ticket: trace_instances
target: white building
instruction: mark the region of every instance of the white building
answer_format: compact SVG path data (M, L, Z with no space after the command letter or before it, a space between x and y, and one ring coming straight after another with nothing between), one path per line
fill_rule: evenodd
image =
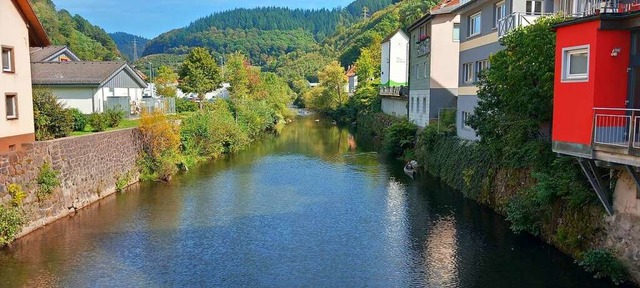
M400 28L382 41L381 70L381 83L380 94L382 98L382 109L384 113L398 117L407 117L407 96L408 88L406 90L408 79L409 38Z

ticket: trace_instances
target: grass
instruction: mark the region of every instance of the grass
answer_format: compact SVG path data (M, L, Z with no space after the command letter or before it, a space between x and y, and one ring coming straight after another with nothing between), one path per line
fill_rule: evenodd
M119 126L112 128L108 128L104 131L109 131L121 129L131 128L138 127L139 121L139 119L123 119L119 125ZM91 134L96 132L91 131L94 129L89 125L87 125L84 130L85 131L76 131L72 132L70 136L78 136Z

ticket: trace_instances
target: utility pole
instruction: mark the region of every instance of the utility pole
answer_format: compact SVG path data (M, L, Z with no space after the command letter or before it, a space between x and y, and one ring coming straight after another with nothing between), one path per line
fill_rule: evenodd
M368 12L369 14L369 10L367 6L364 6L362 10L363 19L368 19L369 16Z
M137 45L136 36L133 36L133 62L137 61L138 60Z

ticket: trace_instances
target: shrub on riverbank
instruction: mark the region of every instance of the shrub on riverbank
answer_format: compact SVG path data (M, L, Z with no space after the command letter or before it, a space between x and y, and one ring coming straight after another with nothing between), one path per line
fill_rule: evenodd
M33 104L36 140L41 141L54 139L69 136L73 130L74 122L72 113L61 104L58 101L56 97L50 89L33 89Z
M10 243L21 229L25 221L21 211L19 208L15 207L7 208L9 207L0 206L0 247L4 246Z
M627 272L623 264L613 255L611 251L604 249L592 249L583 254L583 258L579 263L585 270L594 274L594 278L610 278L617 285L625 282L628 278Z
M180 143L180 135L178 126L169 120L164 113L157 111L149 113L143 112L139 126L142 136L144 150L144 154L139 161L139 165L141 169L141 178L144 180L157 180L169 181L174 174L178 171L177 164L181 162L179 149Z

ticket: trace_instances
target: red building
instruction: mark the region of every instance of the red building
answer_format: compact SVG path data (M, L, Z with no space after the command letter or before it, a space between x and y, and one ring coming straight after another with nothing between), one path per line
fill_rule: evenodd
M608 196L608 191L596 166L624 169L631 173L636 183L640 188L640 179L636 172L640 166L640 30L640 12L635 4L618 4L612 13L600 13L567 21L556 26L556 52L553 124L552 136L554 152L577 157L584 171L609 213L613 213Z

